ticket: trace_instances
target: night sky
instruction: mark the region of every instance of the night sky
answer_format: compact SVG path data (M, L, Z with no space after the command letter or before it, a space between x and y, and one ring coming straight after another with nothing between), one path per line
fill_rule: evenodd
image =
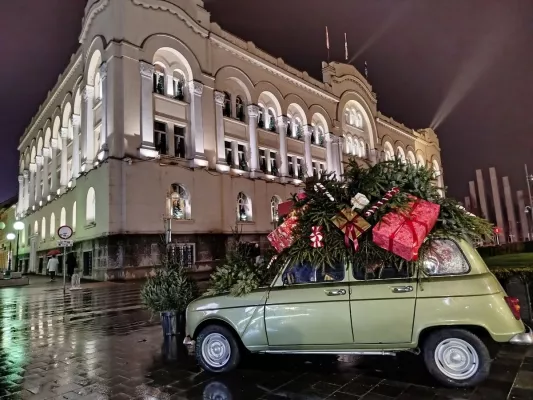
M533 125L533 0L369 0L271 0L267 2L236 0L207 0L204 5L212 14L212 20L234 34L250 41L275 56L281 57L289 64L320 79L321 61L326 58L324 26L329 27L332 60L344 61L344 31L348 35L349 52L355 66L363 72L365 59L369 67L369 80L378 96L378 107L383 113L416 129L430 126L436 129L440 139L445 179L450 195L460 198L467 194L469 180L474 180L476 168L483 168L488 182L488 168L494 166L500 176L510 175L513 191L525 187L523 164L529 162L533 172ZM0 149L0 201L17 193L18 140L78 46L77 41L86 0L17 0L3 2L0 17L0 130L2 137Z

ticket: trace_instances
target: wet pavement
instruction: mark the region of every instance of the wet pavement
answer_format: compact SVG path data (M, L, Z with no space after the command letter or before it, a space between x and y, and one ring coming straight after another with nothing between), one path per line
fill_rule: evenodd
M533 348L505 346L499 351L493 364L490 378L479 387L461 390L443 388L430 377L417 357L405 354L397 357L323 357L249 356L238 371L224 376L214 376L200 370L185 348L175 340L164 341L157 321L151 321L148 313L140 309L139 286L134 284L118 284L106 283L84 284L82 291L64 293L60 284L33 279L29 287L0 289L0 399L140 399L213 400L294 399L376 400L407 399L533 399Z

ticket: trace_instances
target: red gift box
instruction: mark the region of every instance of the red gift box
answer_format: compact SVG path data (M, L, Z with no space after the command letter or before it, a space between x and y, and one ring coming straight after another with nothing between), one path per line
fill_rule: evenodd
M429 233L436 223L440 210L440 205L414 197L414 201L409 206L409 210L405 211L391 212L385 215L380 222L373 229L373 242L380 247L390 251L408 261L412 261L418 259L418 250Z
M298 217L289 217L277 228L268 235L268 239L273 247L274 247L279 254L282 251L286 248L291 246L294 240L292 232L298 221Z
M292 211L294 206L294 202L292 201L287 201L278 204L278 216L283 217L287 215Z

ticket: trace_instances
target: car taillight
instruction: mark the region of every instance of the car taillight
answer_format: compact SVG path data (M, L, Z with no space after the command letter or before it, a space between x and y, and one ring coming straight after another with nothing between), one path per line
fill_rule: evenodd
M521 319L519 299L514 297L505 297L505 300L507 303L514 316L517 320Z

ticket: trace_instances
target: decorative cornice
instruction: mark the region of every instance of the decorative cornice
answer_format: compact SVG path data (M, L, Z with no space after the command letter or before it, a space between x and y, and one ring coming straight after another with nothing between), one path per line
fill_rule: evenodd
M277 126L280 128L284 128L285 130L288 126L288 124L289 120L288 117L284 115L277 117Z
M92 86L86 85L83 90L81 94L82 94L82 98L84 102L87 102L88 100L93 98L94 94L94 87Z
M63 78L61 82L49 99L48 95L44 102L45 106L38 112L38 116L25 131L21 139L17 150L20 151L28 138L32 136L33 133L36 128L36 126L40 126L43 116L48 114L48 110L55 102L58 95L62 93L64 89L64 87L71 78L79 65L81 64L82 58L80 53L68 72Z
M51 142L51 146L53 149L57 149L58 147L58 140L55 138L53 138L49 141Z
M40 166L42 165L44 160L43 157L43 156L38 155L34 158L36 159L36 163L39 167Z
M312 136L314 133L315 128L311 125L305 125L303 131L304 136Z
M37 170L37 164L34 162L29 164L29 170L31 173L35 173Z
M376 93L371 91L365 84L356 77L349 75L343 75L345 76L337 77L333 77L332 79L334 83L341 83L345 81L349 81L354 83L364 91L371 100L373 103L377 103L377 97Z
M68 128L61 128L60 132L60 136L61 138L66 140L68 137Z
M259 116L259 108L257 105L253 104L247 106L248 116L252 118L255 118Z
M189 84L189 88L192 94L196 96L201 96L203 92L204 85L200 82L196 81L190 81Z
M82 25L82 29L79 38L79 43L83 43L87 37L88 31L92 22L98 14L104 10L110 3L110 0L102 0L94 4L87 13Z
M219 91L215 91L214 94L214 99L216 104L220 106L222 106L224 105L225 97L225 93Z
M409 133L397 127L391 123L380 118L376 118L376 122L402 135L416 142L426 145L430 144L426 141L418 137L416 137L413 133Z
M24 177L23 175L19 175L18 178L19 185L20 183L21 185L24 181Z
M51 157L51 152L50 148L46 147L44 148L43 149L43 157L46 158L46 159Z
M23 172L23 177L27 180L29 177L29 172L26 168Z
M76 114L73 114L72 116L72 120L73 126L80 126L81 124L81 116Z
M266 70L274 75L282 78L294 85L306 90L327 100L337 103L340 102L338 98L331 95L298 78L291 76L289 72L282 71L277 67L272 66L268 61L259 60L248 54L246 50L240 48L237 48L233 45L226 43L224 39L216 36L212 32L209 39L218 47L231 53L241 59Z
M178 7L172 4L158 0L131 0L133 4L148 9L160 10L169 12L177 17L187 25L191 29L196 33L200 35L206 39L209 35L209 31L197 24L195 20L184 11Z

